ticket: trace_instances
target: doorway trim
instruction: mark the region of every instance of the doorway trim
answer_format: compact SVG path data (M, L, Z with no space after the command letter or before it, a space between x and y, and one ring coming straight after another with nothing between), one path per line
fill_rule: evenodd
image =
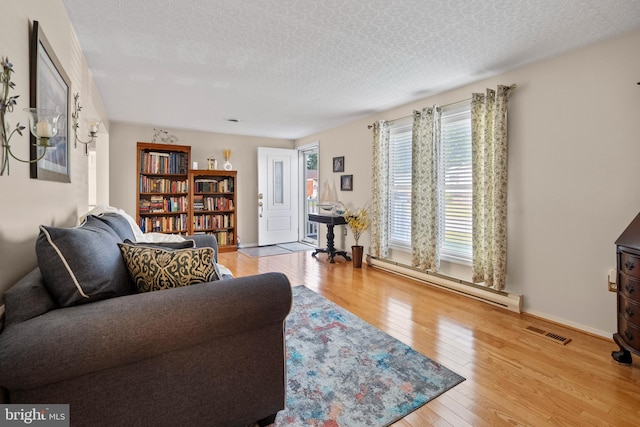
M310 143L296 147L298 151L299 171L299 180L300 184L299 189L299 230L301 231L299 234L299 241L303 243L309 244L314 246L318 246L318 236L314 239L308 236L307 227L309 223L308 218L308 208L306 174L305 154L311 151L315 151L317 155L317 171L318 169L317 184L319 185L320 179L319 175L320 167L320 141L317 140ZM311 223L316 227L317 227L317 223Z

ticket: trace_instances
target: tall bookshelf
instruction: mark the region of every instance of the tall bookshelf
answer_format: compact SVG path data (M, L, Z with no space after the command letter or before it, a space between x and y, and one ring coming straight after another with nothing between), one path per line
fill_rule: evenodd
M191 146L137 142L137 182L136 207L137 222L143 232L157 232L171 234L187 234L189 230L189 170Z
M237 251L237 207L236 200L237 178L237 171L215 170L189 170L189 184L190 188L189 199L189 216L190 234L212 234L216 236L220 252Z

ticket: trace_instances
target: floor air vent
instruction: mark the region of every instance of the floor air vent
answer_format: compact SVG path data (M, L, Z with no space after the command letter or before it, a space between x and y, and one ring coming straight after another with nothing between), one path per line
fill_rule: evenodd
M569 343L572 339L550 332L546 331L542 329L529 325L524 329L528 332L548 339L559 344L565 345Z

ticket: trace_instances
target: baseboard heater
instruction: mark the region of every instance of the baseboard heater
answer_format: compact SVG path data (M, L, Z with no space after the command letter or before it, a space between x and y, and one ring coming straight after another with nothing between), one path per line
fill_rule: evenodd
M468 282L458 279L448 277L435 273L428 272L421 270L389 260L384 260L367 255L367 265L394 273L420 281L424 283L444 289L518 313L522 312L522 295L514 294L490 289Z

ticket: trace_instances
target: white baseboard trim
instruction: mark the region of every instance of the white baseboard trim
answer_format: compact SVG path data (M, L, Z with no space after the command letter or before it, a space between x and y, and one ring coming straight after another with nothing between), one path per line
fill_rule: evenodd
M612 341L612 337L615 332L609 332L597 329L561 318L544 313L534 310L527 310L525 313L532 316L574 329L585 332L590 334L608 339Z
M240 244L239 243L238 248L242 249L243 248L257 247L258 245L258 243L243 243L245 244Z
M367 264L376 268L402 275L425 283L434 286L496 306L518 313L522 312L522 295L514 294L493 290L459 280L445 277L440 275L419 270L414 268L390 261L378 259L368 255L367 258Z

